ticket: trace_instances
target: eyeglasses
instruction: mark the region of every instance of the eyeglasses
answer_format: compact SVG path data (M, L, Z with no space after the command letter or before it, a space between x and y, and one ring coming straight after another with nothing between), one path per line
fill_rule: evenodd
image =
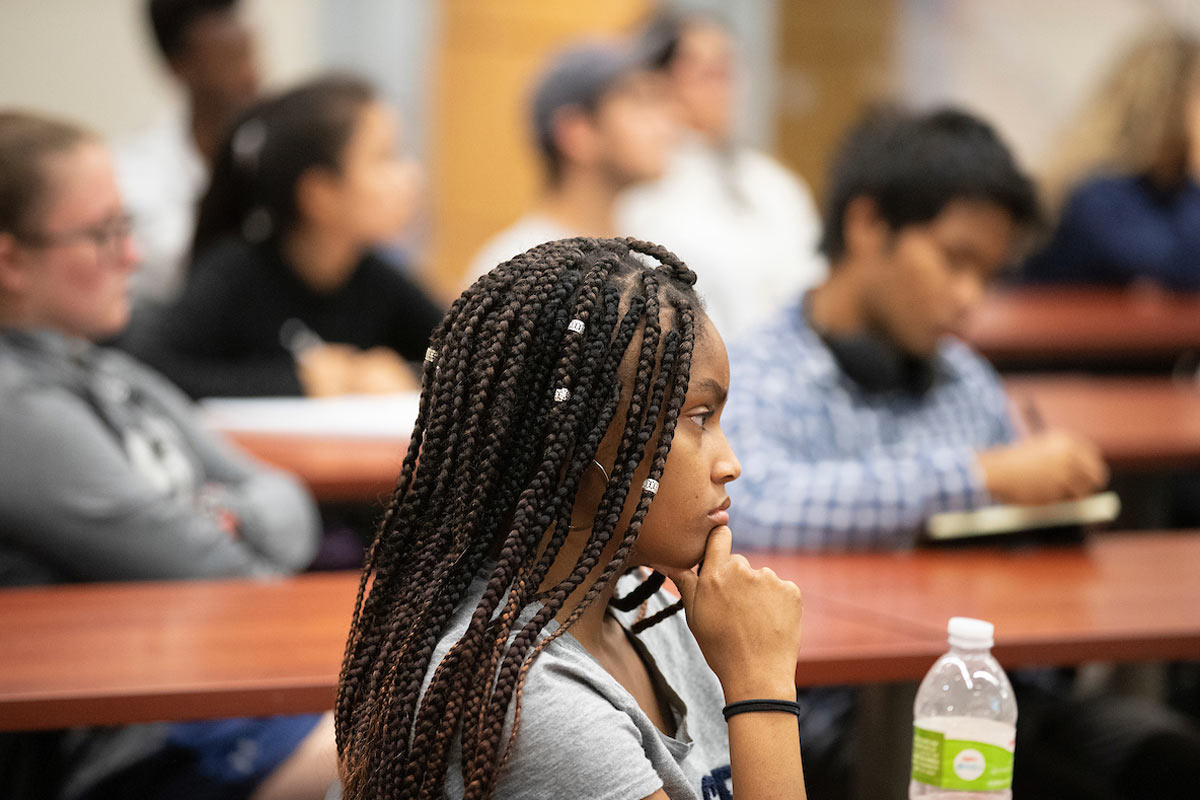
M119 255L121 248L133 233L133 220L129 214L121 214L94 225L58 233L37 233L21 234L20 239L29 245L40 248L50 248L68 246L81 242L90 242L95 245L100 254L107 257L115 257Z

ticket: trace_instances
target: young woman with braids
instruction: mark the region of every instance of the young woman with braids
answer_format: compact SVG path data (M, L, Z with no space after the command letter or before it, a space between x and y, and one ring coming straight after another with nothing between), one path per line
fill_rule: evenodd
M354 800L406 798L729 798L735 782L739 799L804 796L793 678L802 615L798 588L732 554L725 487L741 470L718 424L730 376L724 345L693 292L694 274L667 250L643 241L578 239L541 244L484 275L458 299L435 332L425 363L420 411L398 485L368 559L343 666L335 714L345 796ZM664 574L682 591L677 605L659 590Z

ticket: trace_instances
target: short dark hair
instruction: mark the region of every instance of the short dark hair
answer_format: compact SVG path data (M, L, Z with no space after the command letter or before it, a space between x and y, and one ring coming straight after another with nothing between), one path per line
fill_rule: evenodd
M968 199L992 202L1009 212L1018 226L1035 227L1042 219L1033 183L1017 166L1010 151L987 122L961 110L945 108L922 114L886 108L872 111L848 132L833 162L828 183L824 230L819 249L833 262L844 256L844 225L846 209L854 199L865 196L874 201L879 214L893 230L934 220L953 200Z
M232 10L240 0L149 0L147 7L149 18L155 41L163 57L168 61L179 55L184 46L188 30L195 21L206 14Z

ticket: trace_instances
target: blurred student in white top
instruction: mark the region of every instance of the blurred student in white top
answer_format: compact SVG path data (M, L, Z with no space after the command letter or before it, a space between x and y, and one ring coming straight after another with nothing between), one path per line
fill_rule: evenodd
M260 81L254 35L238 14L238 0L148 0L147 11L156 46L184 96L184 107L167 112L157 123L116 147L118 175L143 258L132 285L137 304L166 304L181 290L186 256L193 236L198 200L207 185L211 163L229 123L258 96Z
M733 38L721 22L699 12L665 11L643 30L640 48L650 65L663 75L686 129L661 180L631 190L619 202L618 219L622 232L665 244L675 250L698 275L697 285L713 321L730 339L738 336L824 277L828 268L817 250L820 227L819 215L807 185L771 157L733 142L735 111L735 48Z
M577 236L610 237L624 234L614 219L615 198L626 188L662 176L676 132L662 77L646 68L639 52L622 42L591 40L567 48L552 59L535 86L531 104L532 131L545 171L545 188L532 210L487 242L466 271L464 286L504 261L542 242Z

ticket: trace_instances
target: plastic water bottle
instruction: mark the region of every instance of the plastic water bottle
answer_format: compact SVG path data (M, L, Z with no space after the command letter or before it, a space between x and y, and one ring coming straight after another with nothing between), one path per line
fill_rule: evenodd
M937 661L921 683L915 701L912 770L909 797L949 800L1011 799L1017 707L1010 681L990 651L995 627L987 621L954 616L948 624L950 650Z

